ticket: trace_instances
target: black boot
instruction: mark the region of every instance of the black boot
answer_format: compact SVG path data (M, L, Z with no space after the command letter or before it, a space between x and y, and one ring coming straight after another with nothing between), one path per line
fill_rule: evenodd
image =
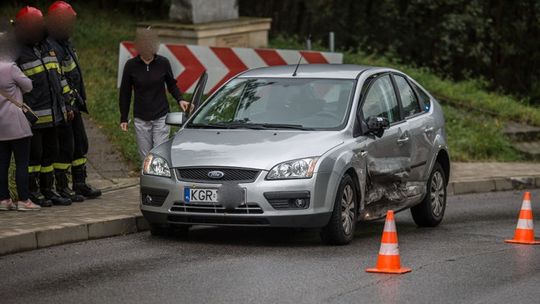
M55 169L54 172L56 185L56 189L59 195L64 198L68 198L72 200L72 202L83 202L85 198L81 195L76 194L73 190L69 188L69 183L67 175L67 170Z
M58 205L67 206L72 204L71 199L62 197L54 191L53 187L54 181L54 177L53 172L49 172L45 173L40 173L40 181L41 191L46 198L52 201L53 205Z
M42 207L50 207L52 206L52 202L50 200L46 199L44 195L42 194L38 185L38 180L39 174L38 172L34 172L29 174L29 199L34 203Z
M100 190L92 188L89 184L86 183L86 176L87 178L86 169L86 165L82 165L78 166L72 166L73 189L76 193L90 199L96 198L102 195L102 193Z

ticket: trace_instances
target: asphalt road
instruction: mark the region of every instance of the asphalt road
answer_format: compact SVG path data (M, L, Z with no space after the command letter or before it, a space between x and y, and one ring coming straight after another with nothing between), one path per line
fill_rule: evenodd
M522 192L505 192L473 195L454 196L449 199L445 220L439 228L421 229L415 226L408 211L396 215L402 264L413 269L411 273L403 275L367 274L364 269L375 265L383 225L382 221L361 224L357 229L355 241L348 246L332 247L320 245L317 231L306 231L201 227L192 231L188 239L174 238L154 238L144 233L67 245L0 257L0 303L285 303L540 303L540 246L513 245L504 243L504 239L512 237L521 203ZM533 191L533 210L538 220L540 213L540 191Z

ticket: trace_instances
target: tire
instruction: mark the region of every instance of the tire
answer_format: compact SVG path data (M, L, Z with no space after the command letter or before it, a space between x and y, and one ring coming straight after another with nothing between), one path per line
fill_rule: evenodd
M342 179L339 185L334 206L333 212L328 224L323 228L320 235L323 243L331 245L344 245L350 243L354 236L356 226L358 202L355 184L353 180L349 175L345 175ZM347 216L345 220L343 218Z
M435 163L434 167L427 182L426 196L421 203L411 208L411 212L413 219L418 226L423 227L435 227L439 225L443 218L446 206L447 190L446 188L447 184L445 172L439 163Z

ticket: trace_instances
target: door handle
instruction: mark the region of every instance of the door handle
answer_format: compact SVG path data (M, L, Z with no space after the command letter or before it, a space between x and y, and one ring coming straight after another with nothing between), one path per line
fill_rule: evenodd
M424 130L425 133L430 133L434 131L434 127L426 127Z
M409 141L409 137L405 137L403 138L399 138L397 141L398 145L399 144L407 143Z

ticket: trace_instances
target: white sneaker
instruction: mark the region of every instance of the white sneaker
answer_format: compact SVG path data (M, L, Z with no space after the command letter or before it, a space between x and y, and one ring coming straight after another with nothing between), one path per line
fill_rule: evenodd
M17 208L16 206L11 199L8 199L0 201L0 211L5 211L16 210Z
M27 201L21 201L17 202L17 210L20 211L37 211L41 209L41 207L40 206L35 204L30 200L25 200Z

